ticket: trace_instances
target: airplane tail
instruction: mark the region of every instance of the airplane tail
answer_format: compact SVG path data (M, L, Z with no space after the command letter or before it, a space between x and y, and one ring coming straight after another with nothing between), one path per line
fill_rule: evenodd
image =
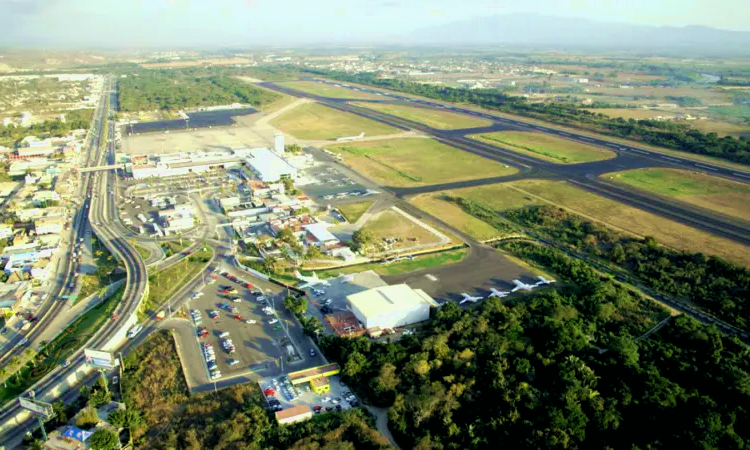
M365 132L361 132L359 136L359 138L363 138L365 136Z

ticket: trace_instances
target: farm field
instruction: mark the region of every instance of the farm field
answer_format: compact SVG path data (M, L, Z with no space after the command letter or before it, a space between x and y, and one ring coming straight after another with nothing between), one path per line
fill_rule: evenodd
M270 121L272 125L294 136L299 139L322 140L334 139L339 137L357 135L363 132L368 136L390 134L398 132L395 128L352 114L339 111L314 103L308 103L299 106Z
M346 163L363 175L383 185L397 187L426 185L516 174L517 169L506 166L500 163L476 156L440 143L432 139L413 139L403 138L374 141L356 142L331 146L327 148L342 155Z
M585 162L605 160L614 158L617 154L609 150L564 139L541 133L516 131L503 131L477 135L470 135L471 138L494 145L499 144L508 147L512 150L540 159L557 164L573 164Z
M408 120L421 123L435 129L448 130L478 127L488 126L492 125L492 121L473 117L463 114L441 110L402 105L367 103L355 103L355 105L388 114Z
M619 172L602 175L602 178L624 184L653 193L676 198L687 203L728 215L750 220L750 188L747 184L731 181L701 173L676 169L646 168Z
M290 81L279 83L279 85L311 94L324 97L373 100L383 98L376 95L341 87L310 81Z

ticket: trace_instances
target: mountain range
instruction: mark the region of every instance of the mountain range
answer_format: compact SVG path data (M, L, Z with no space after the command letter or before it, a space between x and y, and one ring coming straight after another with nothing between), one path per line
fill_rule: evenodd
M406 38L415 44L436 45L504 45L542 47L571 50L576 49L606 49L645 52L669 50L692 53L725 54L750 54L750 32L725 30L695 25L680 27L662 27L612 22L603 22L586 19L561 17L538 14L515 13L504 15L496 15L457 21L421 29Z

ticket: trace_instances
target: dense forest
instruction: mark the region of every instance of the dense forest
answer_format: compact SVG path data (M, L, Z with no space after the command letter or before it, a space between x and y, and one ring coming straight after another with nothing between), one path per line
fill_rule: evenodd
M321 414L307 422L279 428L271 414L265 408L265 400L257 384L239 385L213 393L206 393L189 396L172 338L168 331L156 334L126 357L122 389L124 400L129 410L138 412L140 420L134 421L133 436L136 448L151 449L238 449L253 448L276 449L356 449L377 450L390 448L386 439L373 428L373 420L364 410L356 409L340 413Z
M305 69L308 73L344 81L365 84L451 102L467 103L564 125L573 126L603 133L622 138L631 139L662 147L720 158L739 163L750 164L750 142L744 138L720 137L714 133L705 134L686 125L668 121L643 120L612 118L567 104L552 104L530 103L521 98L509 96L495 89L479 89L473 90L414 83L388 78L378 78L376 73L365 73L351 74L342 72Z
M728 322L746 330L750 329L750 270L713 256L707 256L701 253L683 252L659 245L653 238L638 239L608 229L603 225L592 222L559 208L548 206L539 206L508 211L498 214L541 236L593 257L600 258L625 270L650 288L678 299L687 299ZM473 211L463 207L468 213Z
M604 449L658 449L687 448L746 449L750 443L750 351L736 339L723 337L714 327L703 327L688 317L675 317L651 336L642 334L667 315L661 308L609 279L602 279L584 263L566 256L562 251L550 249L556 253L555 270L565 285L539 290L503 303L495 297L465 310L448 301L418 335L402 337L398 342L374 342L365 338L347 339L326 336L320 340L326 355L342 364L344 378L372 402L389 407L389 427L402 448L434 449L559 448ZM543 247L526 242L514 245Z
M120 79L118 86L120 111L129 112L152 110L156 109L175 110L191 107L232 104L237 103L248 104L259 108L278 99L278 94L255 87L251 84L233 78L227 73L221 74L197 70L159 70L139 71Z
M88 129L93 116L94 109L80 109L80 110L65 111L66 119L64 122L58 119L48 120L34 124L29 127L20 127L0 125L0 140L18 140L30 135L40 136L49 135L57 137L68 135L71 130L80 129Z

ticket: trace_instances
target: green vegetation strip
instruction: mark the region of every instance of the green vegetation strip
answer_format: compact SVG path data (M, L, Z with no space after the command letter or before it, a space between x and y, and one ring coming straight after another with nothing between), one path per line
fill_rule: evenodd
M215 254L211 247L206 247L206 249L197 251L175 264L163 270L149 274L149 296L144 302L141 309L138 314L139 320L143 321L148 315L153 314L168 300L188 282L206 267Z
M332 278L344 274L354 273L371 270L383 276L393 275L397 275L429 268L439 267L448 264L459 262L465 257L468 252L467 248L452 250L413 257L415 259L408 259L395 262L389 264L377 263L372 263L345 267L336 269L322 270L315 272L322 278Z
M0 387L0 405L22 393L46 375L74 353L100 329L103 324L110 320L112 315L119 303L126 287L121 286L112 296L101 302L85 313L66 328L53 340L44 346L36 357L19 371L7 378L5 384ZM4 378L10 374L0 374L0 378Z
M117 267L121 267L105 246L93 235L91 239L91 244L95 261L96 271L92 274L81 275L81 288L76 299L73 304L83 300L88 297L99 292L108 285L124 278L125 274L123 273L112 275L112 273Z
M687 196L723 194L732 192L737 193L750 194L750 189L748 185L685 170L652 168L630 170L608 174L602 176L628 185L651 192L674 197Z
M544 159L557 163L568 164L605 160L614 158L616 154L612 151L539 133L505 131L480 135L473 135L469 137L492 143L497 143L544 157Z
M151 251L147 248L143 246L133 243L131 243L138 253L141 258L145 261L149 259L151 255Z
M364 201L360 202L345 204L336 207L339 211L349 223L356 223L362 216L374 203L374 201Z

